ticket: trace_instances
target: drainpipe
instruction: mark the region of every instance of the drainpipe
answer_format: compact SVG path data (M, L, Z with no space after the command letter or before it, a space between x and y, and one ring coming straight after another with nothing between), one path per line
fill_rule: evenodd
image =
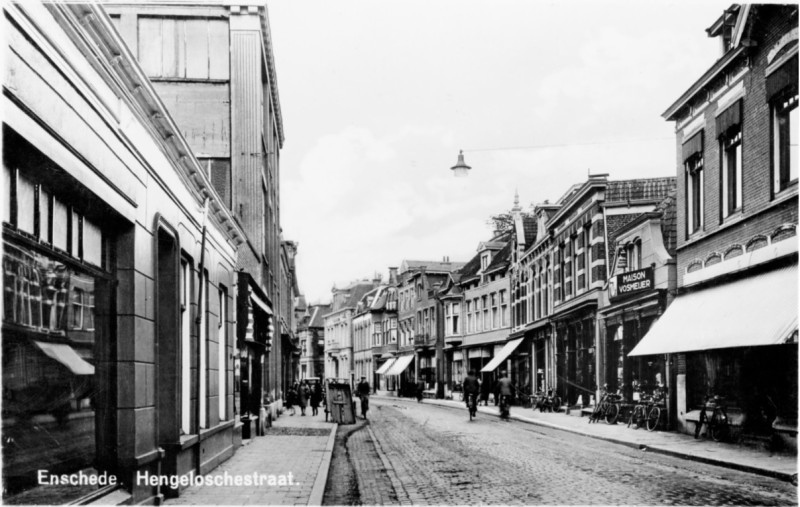
M205 253L207 230L207 224L208 206L209 198L205 197L203 205L202 234L201 239L201 249L199 267L198 309L198 315L196 319L198 339L197 370L198 374L198 400L196 407L197 433L199 438L201 428L200 423L201 419L200 400L200 372L202 367L201 360L200 347L205 346L202 342L203 335L202 328L204 322L203 317L203 303L205 280L204 270L205 258ZM200 445L198 442L198 447L196 455L196 469L198 474L200 474L201 464L201 458Z

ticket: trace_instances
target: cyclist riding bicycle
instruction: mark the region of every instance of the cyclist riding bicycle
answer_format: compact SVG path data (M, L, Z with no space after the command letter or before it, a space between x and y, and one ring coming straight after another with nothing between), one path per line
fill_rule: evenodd
M470 411L472 416L474 416L477 410L477 401L480 391L480 384L475 374L475 370L470 370L463 382L463 393L467 406Z
M369 397L371 389L370 390L370 385L367 381L365 376L361 376L361 380L357 386L356 391L357 395L361 401L361 408L362 416L366 421L367 416Z
M503 371L498 382L498 386L500 398L500 414L501 418L508 420L510 413L509 406L511 398L515 389L510 379L505 371Z

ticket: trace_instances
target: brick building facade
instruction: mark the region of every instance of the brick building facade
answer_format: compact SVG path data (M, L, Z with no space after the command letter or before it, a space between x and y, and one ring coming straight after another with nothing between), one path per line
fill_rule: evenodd
M797 378L797 114L798 9L796 5L733 5L706 31L722 45L722 57L663 114L667 120L676 122L678 153L677 299L633 354L671 354L677 369L677 422L680 429L693 432L704 400L713 394L726 397L734 430L757 436L778 434L790 446L796 446Z

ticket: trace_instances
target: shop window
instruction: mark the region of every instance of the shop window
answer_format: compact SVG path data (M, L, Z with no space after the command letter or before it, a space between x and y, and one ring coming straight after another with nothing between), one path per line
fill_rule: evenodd
M794 94L774 101L772 106L773 132L772 142L773 150L774 192L777 193L796 183L798 179L798 150L797 146L798 128L798 95Z
M100 393L95 369L102 344L96 330L95 295L110 285L111 277L107 272L85 270L62 254L48 249L33 249L13 233L5 233L3 243L3 271L4 303L2 336L3 412L3 442L14 442L3 449L4 502L9 503L62 502L90 493L90 487L59 489L57 498L48 496L48 490L26 492L37 486L36 480L39 469L66 473L82 470L90 475L95 474L97 430L96 409L105 406Z

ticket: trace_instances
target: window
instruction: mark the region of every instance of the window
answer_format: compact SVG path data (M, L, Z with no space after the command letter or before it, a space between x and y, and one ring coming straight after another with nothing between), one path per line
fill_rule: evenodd
M773 149L774 193L779 192L798 181L798 156L797 147L798 125L798 94L794 95L773 103Z
M507 295L505 290L501 290L499 294L500 294L501 313L502 319L502 326L509 326L509 313L507 299Z
M722 218L729 216L736 211L741 209L742 203L742 134L740 128L734 128L729 130L721 140L722 162L721 168L722 178Z
M490 263L491 256L490 252L486 252L481 255L481 271L485 271L488 267Z
M481 299L481 306L483 310L483 330L489 330L491 327L489 313L488 296L484 295Z
M641 269L641 242L637 240L627 245L625 249L625 259L627 263L625 271L633 271Z
M685 162L685 171L687 194L686 205L687 227L688 234L690 235L702 229L704 225L704 182L703 159L702 155L694 155Z
M472 301L466 301L466 306L467 328L467 332L470 333L474 332L473 314Z
M490 297L492 308L491 326L493 330L500 327L499 312L497 292L493 292Z
M210 79L227 80L229 76L229 61L228 20L215 20L196 18L177 19L173 18L160 18L139 17L139 60L147 76L158 78L199 79Z
M191 268L189 262L186 258L181 258L181 265L180 294L181 307L180 305L181 317L181 429L184 434L191 434L190 419L191 411L190 407L191 393L191 375L190 377L191 365L190 353L191 345L191 313L190 309L191 301Z

